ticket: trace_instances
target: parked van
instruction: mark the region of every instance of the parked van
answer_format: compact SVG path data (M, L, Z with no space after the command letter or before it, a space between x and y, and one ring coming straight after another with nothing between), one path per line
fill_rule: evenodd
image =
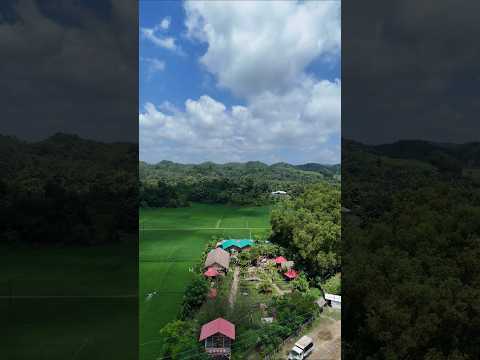
M304 359L313 352L314 348L313 340L309 337L308 336L304 336L298 340L294 345L289 354L288 357L289 360L302 360Z

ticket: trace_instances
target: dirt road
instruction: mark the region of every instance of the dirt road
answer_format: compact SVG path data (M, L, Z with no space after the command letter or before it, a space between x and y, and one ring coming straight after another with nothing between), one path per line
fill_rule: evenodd
M236 296L238 289L239 278L240 270L238 266L236 266L234 272L233 279L229 296L229 303L232 308L235 302Z
M315 351L306 359L311 360L341 360L341 320L334 320L328 317L322 316L322 321L316 326L311 329L305 334L313 339L315 346ZM282 354L281 359L287 359L287 354L295 342L293 341L284 345L280 354Z

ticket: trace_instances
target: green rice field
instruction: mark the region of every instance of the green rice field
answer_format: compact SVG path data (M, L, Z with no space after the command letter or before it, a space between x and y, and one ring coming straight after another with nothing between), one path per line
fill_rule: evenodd
M239 207L220 205L194 204L190 207L173 209L141 209L140 215L139 277L140 337L140 360L155 360L160 356L162 340L159 335L159 330L168 322L175 319L179 311L184 290L193 274L188 270L198 263L205 245L215 234L227 238L248 238L260 235L267 234L270 230L270 207Z

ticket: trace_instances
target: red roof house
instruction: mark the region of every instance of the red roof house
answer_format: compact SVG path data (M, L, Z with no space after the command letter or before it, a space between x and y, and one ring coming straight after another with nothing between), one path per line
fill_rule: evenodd
M284 273L284 274L287 278L291 280L297 278L299 274L298 273L298 272L292 269L291 269Z
M281 264L288 261L287 260L287 259L282 256L280 256L274 259L275 264Z
M205 346L205 350L210 356L219 358L230 357L231 351L231 344L234 339L235 341L235 325L222 318L218 318L202 326L199 341L204 341Z
M221 274L213 267L209 267L204 273L205 276L208 277L215 277Z

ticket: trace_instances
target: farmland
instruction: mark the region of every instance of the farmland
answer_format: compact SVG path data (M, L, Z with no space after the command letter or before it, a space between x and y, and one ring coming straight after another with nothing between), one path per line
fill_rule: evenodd
M221 236L227 238L253 237L256 235L267 234L270 230L269 218L270 210L269 206L257 207L244 207L221 205L194 204L190 207L171 209L166 208L156 209L141 209L140 216L139 290L140 294L139 302L140 312L140 356L142 360L156 359L160 355L161 343L159 331L167 322L175 319L179 311L185 287L193 275L189 270L200 261L201 255L207 242L214 236Z

